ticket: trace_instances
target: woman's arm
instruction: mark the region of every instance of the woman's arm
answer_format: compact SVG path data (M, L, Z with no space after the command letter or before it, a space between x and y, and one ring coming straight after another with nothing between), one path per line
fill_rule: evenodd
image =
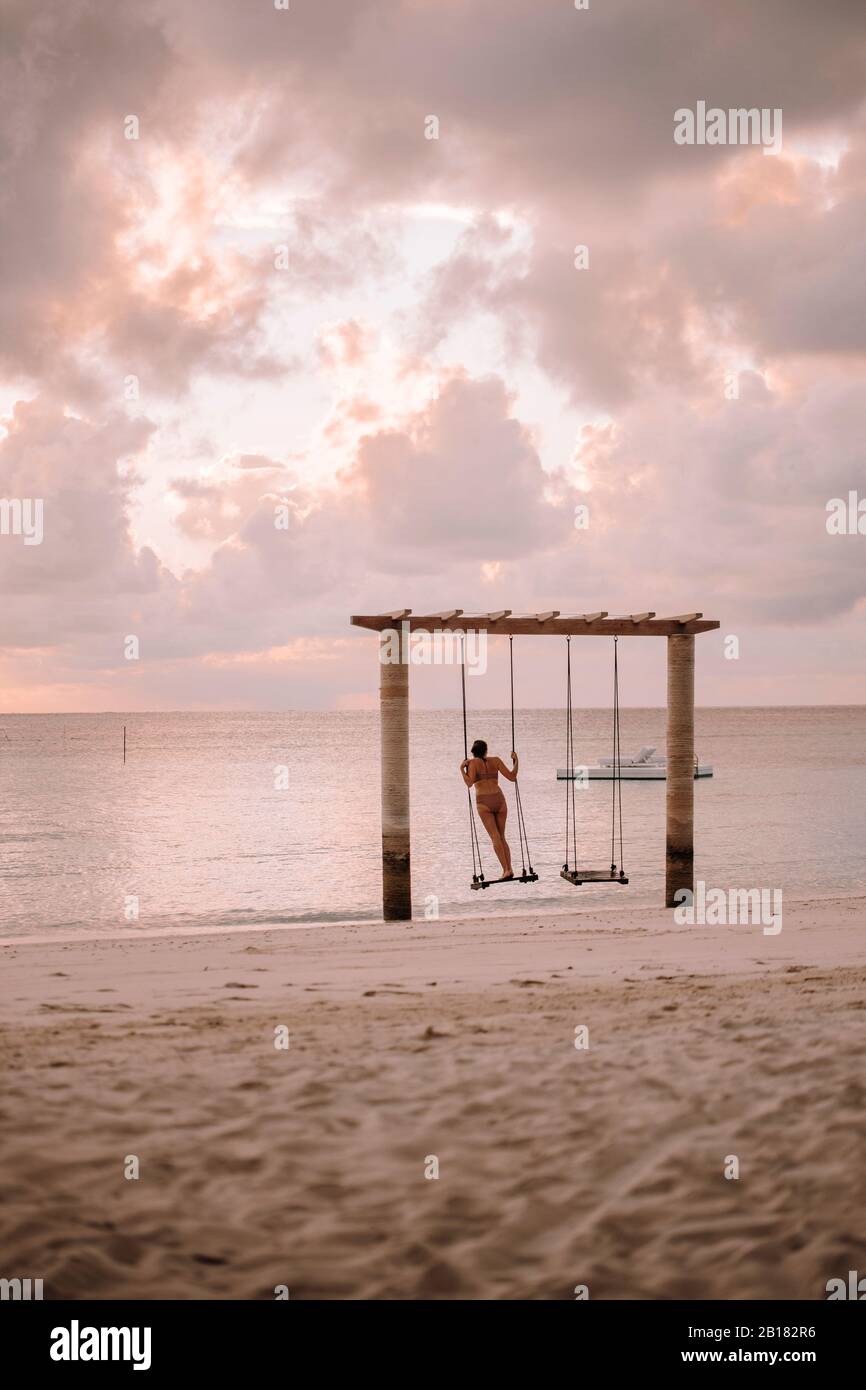
M511 756L513 765L511 769L507 768L501 759L497 758L498 770L509 780L513 782L517 780L519 765L519 759L517 753L512 751Z
M471 788L477 778L470 772L470 759L464 759L460 765L460 771L466 786Z

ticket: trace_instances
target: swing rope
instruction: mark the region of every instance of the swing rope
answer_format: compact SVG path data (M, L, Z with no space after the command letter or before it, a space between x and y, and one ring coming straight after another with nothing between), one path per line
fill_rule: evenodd
M473 861L473 883L483 880L484 876L472 797L471 788L467 786L467 791L470 833ZM464 747L464 758L468 761L469 755L468 742L466 687L465 637L461 637L461 679Z
M467 787L468 806L473 864L472 887L485 888L496 882L537 882L537 876L532 866L519 783L514 779L521 863L521 874L509 880L487 880L484 874L478 833L475 807L471 792L471 788ZM466 684L466 662L465 637L461 637L461 686L464 746L464 760L469 760ZM515 715L514 690L513 637L509 636L512 751L515 749Z
M614 637L613 747L612 767L611 850L609 871L581 868L578 864L576 834L575 765L570 637L566 635L567 651L566 737L566 780L565 859L561 876L576 885L585 882L607 882L628 883L623 864L624 848L622 801L621 740L618 662L618 638ZM619 871L617 871L616 854L617 828L619 837Z
M519 786L519 781L515 778L514 786L517 813L520 851L522 870L522 877L526 876L528 867L528 872L531 876L534 872L532 867ZM509 636L510 682L511 722L511 743L512 751L516 751L515 730L514 668L513 655L513 636Z
M574 779L574 744L570 638L566 636L567 650L567 697L566 720L566 809L565 832L565 861L563 867L567 872L569 868L570 848L572 864L577 868L575 784ZM569 838L569 808L571 812L571 842Z
M613 761L611 848L611 874L616 873L615 850L615 837L618 818L619 834L619 871L624 874L622 807L620 719L618 670L618 637L614 635L614 685L613 708Z

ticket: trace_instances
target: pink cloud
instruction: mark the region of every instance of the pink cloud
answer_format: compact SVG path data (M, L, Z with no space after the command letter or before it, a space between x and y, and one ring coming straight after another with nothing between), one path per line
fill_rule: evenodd
M0 495L44 500L45 542L29 548L0 537L1 639L9 689L62 700L267 701L290 679L299 701L362 701L353 660L333 662L319 645L343 638L349 608L424 605L640 607L705 608L774 633L799 672L794 625L838 624L836 653L821 650L843 679L864 596L860 551L826 536L825 501L861 484L866 295L862 256L866 163L862 101L862 18L858 5L735 1L721 8L619 0L578 13L566 3L327 0L282 12L232 1L148 0L132 8L91 0L34 6L10 0L0 79L3 172L0 371L19 402L0 444ZM214 450L223 463L197 474L183 463L188 437L208 436L222 391L267 392L300 380L321 403L318 425L300 427L276 397L286 448L263 446L242 415ZM780 159L749 150L675 146L673 110L696 100L784 108L785 147ZM188 562L172 571L136 535L138 510L162 490ZM431 254L434 218L417 211L438 203L467 224L445 254ZM545 451L562 415L576 420L576 461ZM142 632L142 664L123 665L118 645L129 630ZM840 156L822 164L797 149L822 140ZM137 377L142 401L126 410L121 384ZM494 372L475 352L495 340L501 358ZM138 116L140 140L123 140L123 120ZM423 139L428 114L440 117L440 140ZM589 246L589 269L574 269L574 245ZM591 510L586 532L572 525L578 502ZM740 395L726 400L723 383L733 372ZM278 502L291 516L286 530L274 525Z

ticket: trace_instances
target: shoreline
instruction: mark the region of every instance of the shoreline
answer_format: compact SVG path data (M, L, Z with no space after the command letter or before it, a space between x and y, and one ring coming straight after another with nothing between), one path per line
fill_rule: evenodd
M491 921L504 923L542 916L554 919L571 919L585 916L650 917L655 920L662 913L670 920L671 926L681 930L673 920L673 909L592 905L590 909L540 908L524 911L470 915L444 915L429 924L422 916L407 922L386 922L381 918L348 918L333 920L255 923L244 927L232 924L194 927L177 926L153 928L117 928L107 932L91 931L76 932L63 930L39 935L0 936L0 949L26 945L82 944L115 941L174 939L196 936L245 936L259 932L287 932L311 929L415 929L421 925L435 926L484 924ZM784 909L785 913L802 909L854 902L866 904L866 892L858 891L853 893L792 898Z

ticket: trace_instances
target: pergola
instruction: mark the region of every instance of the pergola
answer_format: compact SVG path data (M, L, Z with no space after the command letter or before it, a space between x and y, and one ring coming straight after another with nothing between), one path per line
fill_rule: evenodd
M380 633L380 700L383 915L385 920L412 920L411 890L409 746L409 635L414 634L486 632L497 636L590 636L665 637L667 643L666 907L674 907L677 890L694 890L694 636L720 627L720 621L705 619L700 612L659 618L652 612L610 617L607 612L565 615L557 611L515 616L510 610L468 615L458 608L419 616L406 608L384 614L351 616L351 624Z

